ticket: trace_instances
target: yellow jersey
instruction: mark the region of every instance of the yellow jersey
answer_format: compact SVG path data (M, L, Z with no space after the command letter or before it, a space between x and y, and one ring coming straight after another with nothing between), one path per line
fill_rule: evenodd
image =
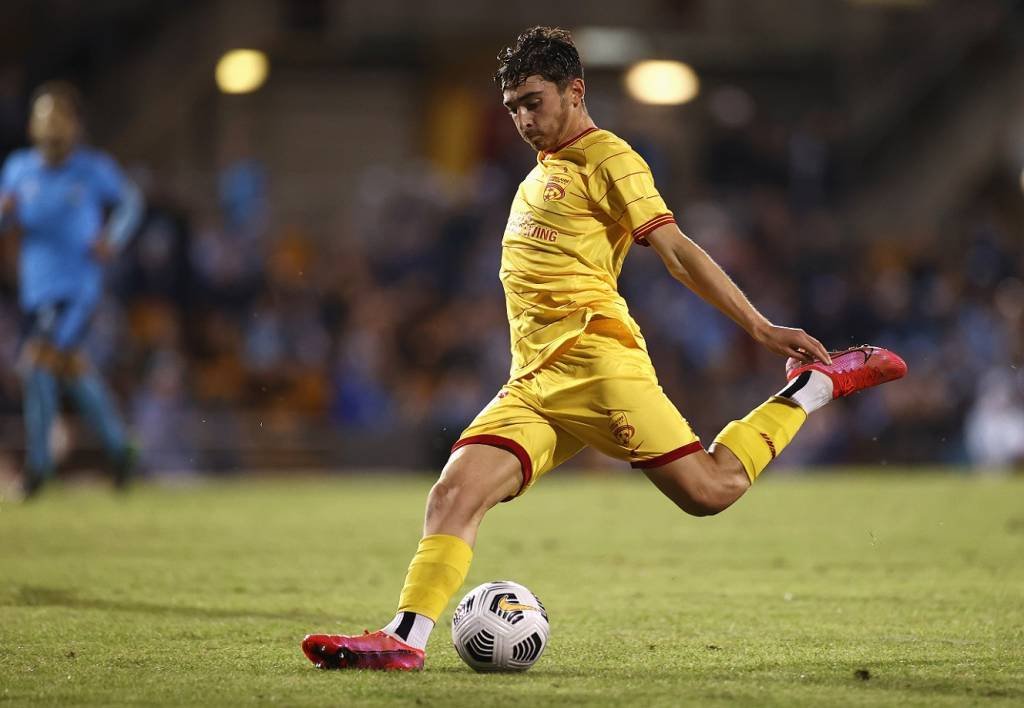
M649 166L626 142L609 131L590 128L551 151L538 153L537 164L518 188L503 237L500 277L505 293L512 348L511 380L523 377L542 365L562 345L581 334L595 316L622 321L641 348L645 348L641 334L616 286L627 251L634 242L646 245L646 234L675 220L657 190Z

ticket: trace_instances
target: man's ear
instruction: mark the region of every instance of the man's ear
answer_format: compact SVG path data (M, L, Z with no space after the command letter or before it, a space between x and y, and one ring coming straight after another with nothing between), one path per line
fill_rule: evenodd
M573 106L575 107L579 105L583 102L585 95L585 84L582 78L574 78L571 82L569 88Z

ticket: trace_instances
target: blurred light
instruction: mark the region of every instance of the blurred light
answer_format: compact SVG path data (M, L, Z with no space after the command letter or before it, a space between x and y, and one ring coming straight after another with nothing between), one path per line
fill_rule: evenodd
M649 43L643 34L633 29L612 27L586 26L576 29L572 32L573 38L584 65L588 68L617 68L624 67L643 56L651 54Z
M224 54L217 63L215 74L217 85L222 92L230 94L240 94L252 92L261 87L267 78L269 67L267 56L261 51L249 49L235 49Z
M642 103L657 105L679 105L692 100L699 93L699 81L697 75L689 65L678 61L648 60L633 65L627 72L625 78L626 87L632 97Z

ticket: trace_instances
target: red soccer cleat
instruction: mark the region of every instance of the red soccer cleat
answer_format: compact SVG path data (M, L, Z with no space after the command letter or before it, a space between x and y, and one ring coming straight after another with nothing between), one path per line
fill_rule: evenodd
M787 380L792 380L805 372L816 370L828 376L833 381L833 399L843 397L864 389L901 378L907 373L907 366L903 359L893 352L883 348L865 345L838 352L829 352L833 364L828 365L818 361L807 364L790 357L786 364L786 372Z
M302 649L305 654L318 668L325 669L414 670L422 669L424 664L424 651L412 647L381 631L372 633L366 632L360 636L336 635L307 635L302 642Z

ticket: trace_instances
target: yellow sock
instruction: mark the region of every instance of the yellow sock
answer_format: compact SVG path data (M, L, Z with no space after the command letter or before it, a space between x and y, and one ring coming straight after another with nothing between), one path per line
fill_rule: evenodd
M776 398L772 398L755 409L741 420L731 422L719 433L714 442L725 446L739 458L750 480L754 482L763 469L789 444L808 416L799 405Z
M453 535L434 534L422 537L417 551L410 565L400 597L398 612L409 611L428 617L435 622L464 581L472 561L473 549L462 539Z

